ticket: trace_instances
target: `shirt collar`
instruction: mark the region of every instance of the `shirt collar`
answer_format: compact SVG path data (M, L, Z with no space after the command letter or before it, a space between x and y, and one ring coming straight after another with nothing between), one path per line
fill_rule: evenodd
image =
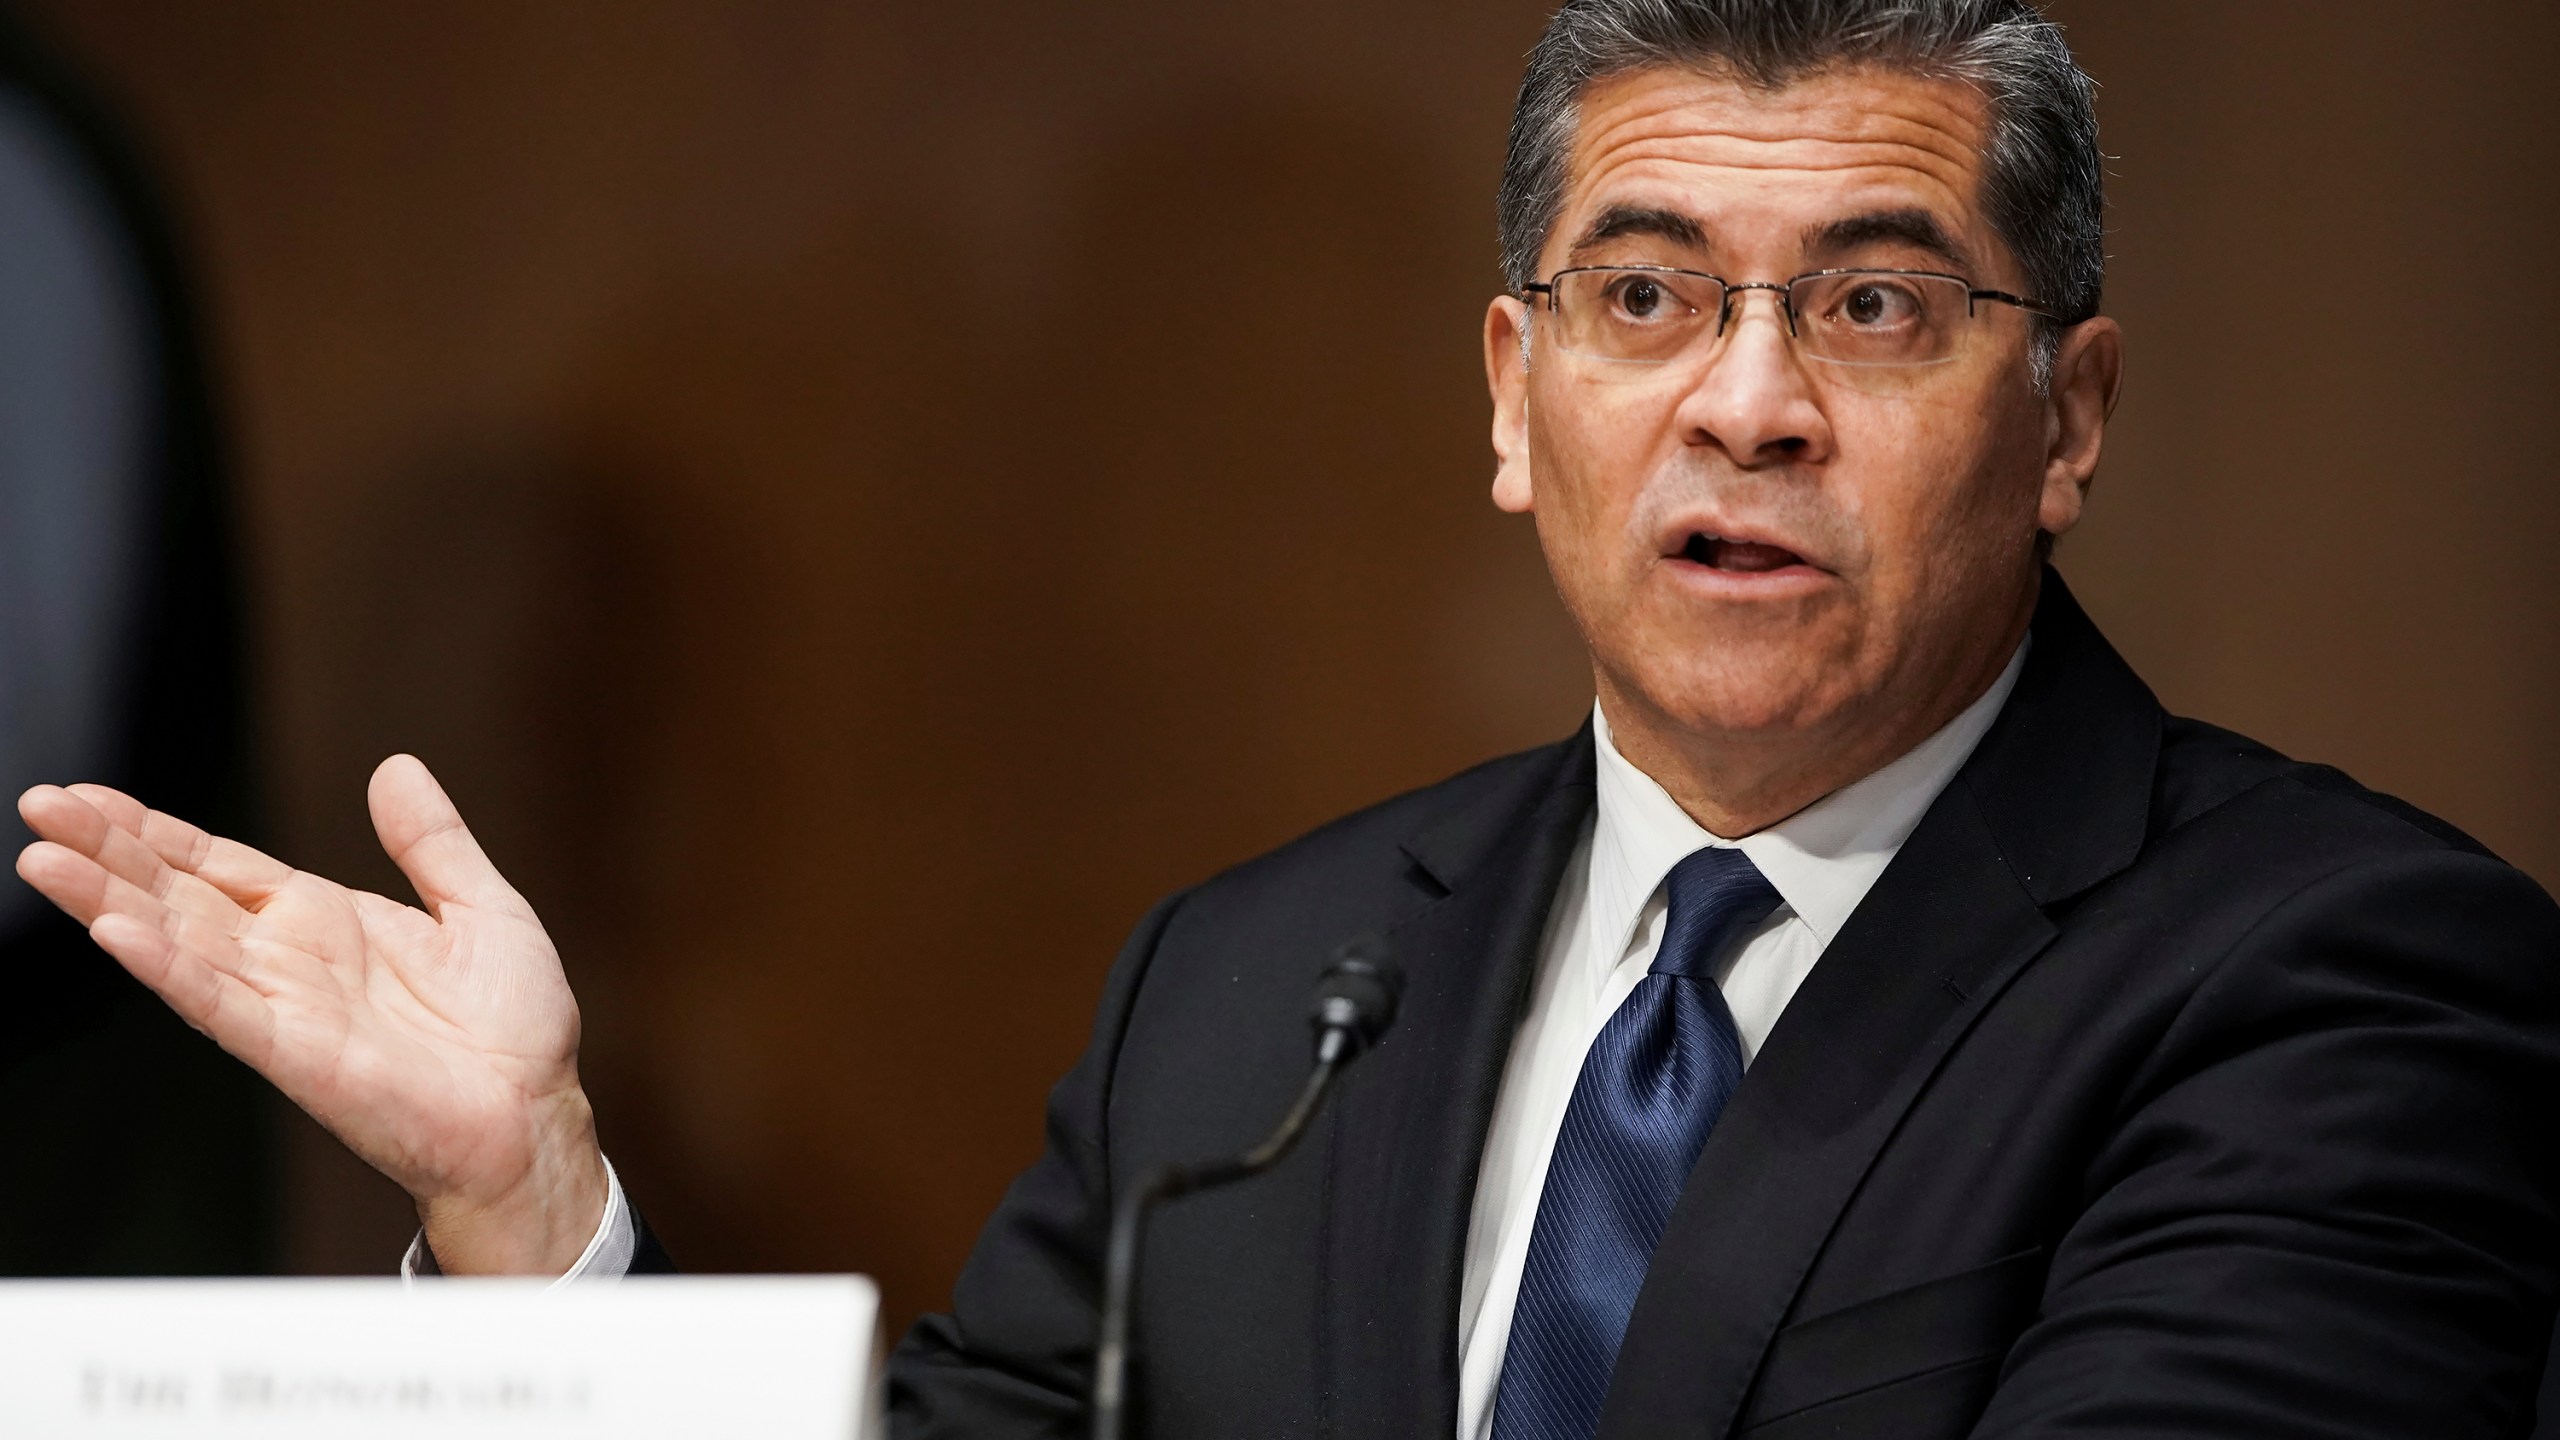
M1592 845L1590 891L1596 935L1616 938L1611 960L1623 952L1646 905L1676 863L1703 846L1741 848L1776 890L1785 906L1827 947L1996 718L2021 672L2028 644L2022 642L1992 686L1946 725L1896 760L1789 817L1737 841L1718 838L1693 821L1661 786L1616 750L1606 715L1595 702L1593 727L1597 760L1597 815Z

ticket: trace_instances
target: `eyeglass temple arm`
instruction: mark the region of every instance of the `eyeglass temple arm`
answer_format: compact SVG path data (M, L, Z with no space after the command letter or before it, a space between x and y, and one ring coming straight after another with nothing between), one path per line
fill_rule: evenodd
M2004 291L1977 288L1968 290L1969 310L1976 301L1989 300L2010 305L2062 324L2075 324L2081 322L2069 319L2045 302L2020 296ZM2083 316L2083 320L2091 317Z

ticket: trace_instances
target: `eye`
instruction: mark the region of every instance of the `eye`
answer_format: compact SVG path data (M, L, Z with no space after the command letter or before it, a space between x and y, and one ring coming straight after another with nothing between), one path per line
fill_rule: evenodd
M1877 271L1823 272L1799 278L1792 291L1799 321L1798 340L1812 358L1854 365L1896 365L1936 363L1950 358L1958 331L1968 317L1968 283L1957 277L1929 272Z
M1639 273L1620 275L1610 283L1606 292L1613 310L1622 318L1640 322L1673 318L1687 311L1687 306L1662 278Z
M1862 328L1888 327L1906 323L1918 317L1922 311L1918 298L1905 288L1888 282L1870 279L1858 282L1845 291L1837 307L1837 313L1850 325Z

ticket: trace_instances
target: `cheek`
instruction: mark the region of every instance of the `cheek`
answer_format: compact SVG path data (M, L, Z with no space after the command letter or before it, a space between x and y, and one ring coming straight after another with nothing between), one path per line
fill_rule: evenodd
M1974 569L1985 554L2005 549L2035 525L2041 485L2030 453L2023 453L2009 419L1955 406L1906 403L1868 407L1854 426L1842 426L1842 506L1862 532L1881 589L1932 589L1927 577Z
M1626 526L1644 475L1650 473L1651 446L1660 426L1625 396L1578 386L1568 393L1559 385L1553 395L1533 395L1529 436L1539 529L1551 551L1560 543L1595 563L1624 549Z

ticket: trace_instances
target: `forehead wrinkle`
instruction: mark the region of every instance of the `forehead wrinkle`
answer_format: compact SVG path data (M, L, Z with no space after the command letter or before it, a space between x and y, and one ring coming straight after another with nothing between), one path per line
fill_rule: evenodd
M1764 176L1835 175L1860 168L1880 172L1858 190L1908 190L1911 176L1943 189L1962 231L1971 228L1981 160L1976 141L1982 131L1979 96L1957 82L1849 74L1813 77L1779 92L1755 92L1728 81L1682 72L1643 72L1596 85L1586 92L1570 161L1573 180L1569 209L1580 209L1627 170L1719 170ZM1690 190L1673 174L1662 179L1674 194ZM1879 193L1861 204L1889 204Z
M1836 71L1804 78L1778 91L1761 90L1696 72L1648 70L1601 80L1586 88L1578 103L1576 153L1585 153L1618 131L1663 123L1674 112L1687 111L1708 124L1697 132L1741 141L1838 143L1896 141L1934 152L1970 170L1976 164L1987 118L1985 102L1977 91L1962 83L1873 70ZM1675 130L1696 129L1672 120Z
M1701 232L1696 248L1711 254L1728 249L1743 236L1734 222L1752 214L1749 198L1729 195L1702 196L1677 170L1690 168L1685 160L1668 167L1632 161L1591 178L1588 190L1557 228L1558 239L1570 237L1569 252L1578 255L1609 243L1594 233L1599 221L1615 210L1674 212L1692 218ZM1880 212L1919 211L1938 217L1960 258L1977 249L1960 195L1935 186L1914 186L1909 167L1888 164L1865 167L1875 174L1850 177L1814 211L1785 217L1779 233L1803 250L1805 240L1833 224ZM1754 173L1772 176L1803 172L1771 168ZM1841 170L1818 172L1840 176Z
M1578 190L1587 195L1616 173L1632 167L1656 165L1736 171L1770 175L1815 175L1867 170L1918 174L1959 198L1970 196L1975 168L1970 151L1955 155L1894 140L1837 141L1803 138L1774 142L1740 139L1729 135L1686 132L1675 136L1647 136L1604 147L1595 145L1591 154L1577 157Z

